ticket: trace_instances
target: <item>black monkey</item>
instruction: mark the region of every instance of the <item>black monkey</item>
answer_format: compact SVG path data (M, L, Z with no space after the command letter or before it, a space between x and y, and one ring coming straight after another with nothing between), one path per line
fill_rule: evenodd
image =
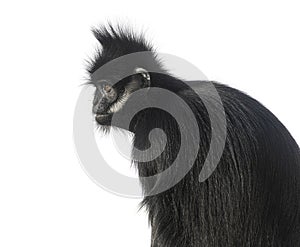
M209 115L202 101L189 86L190 82L185 82L167 72L155 54L153 47L140 35L136 35L130 30L110 25L93 30L95 36L102 46L88 67L88 71L91 76L90 83L96 87L93 108L96 121L103 130L108 131L111 126L112 117L116 112L120 113L132 93L142 88L159 88L171 91L180 97L189 105L197 120L200 138L198 155L191 169L176 185L159 194L145 196L142 205L147 209L152 229L152 247L247 246L300 246L300 156L299 147L283 124L268 110L254 99L240 91L216 82L212 82L220 96L225 110L227 126L227 134L224 151L216 169L206 181L199 183L199 175L209 148L212 130ZM175 159L180 147L181 138L178 123L169 113L161 109L151 107L137 113L132 120L128 130L134 133L134 147L140 150L148 150L150 143L148 136L152 129L159 128L163 130L167 139L163 152L152 161L135 162L141 179L142 188L147 193L156 185L142 178L154 175L167 169ZM148 50L154 55L136 64L123 64L111 74L96 75L99 68L109 62L124 55ZM122 78L114 85L110 85L110 79L120 77L122 65L132 71L132 75ZM203 95L209 98L206 81L192 82ZM174 105L179 114L185 114L180 105ZM160 146L160 140L154 141L156 145ZM187 140L194 137L186 135ZM186 157L190 152L186 148ZM183 161L181 166L186 166Z

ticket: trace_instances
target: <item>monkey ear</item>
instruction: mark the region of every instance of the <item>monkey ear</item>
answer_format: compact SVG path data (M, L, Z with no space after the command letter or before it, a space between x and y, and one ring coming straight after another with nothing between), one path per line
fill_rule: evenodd
M143 87L150 87L151 85L151 80L149 72L143 68L139 67L137 67L136 69L135 67L134 74L138 74L140 77L141 85L142 83Z

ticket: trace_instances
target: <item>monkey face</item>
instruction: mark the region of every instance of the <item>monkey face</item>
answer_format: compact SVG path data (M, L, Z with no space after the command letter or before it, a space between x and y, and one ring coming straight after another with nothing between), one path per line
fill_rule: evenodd
M93 103L93 114L95 114L95 118L96 122L100 125L106 126L110 126L113 114L121 110L128 100L132 93L142 88L150 87L150 75L145 69L141 68L137 68L133 71L133 75L121 80L113 85L112 84L109 79L102 79L93 85L96 87Z

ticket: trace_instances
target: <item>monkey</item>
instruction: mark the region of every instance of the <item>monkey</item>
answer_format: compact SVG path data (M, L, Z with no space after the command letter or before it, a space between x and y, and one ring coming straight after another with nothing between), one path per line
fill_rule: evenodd
M161 136L156 136L151 144L148 136L153 129L161 129L166 139L163 152L152 160L140 161L135 158L135 152L132 153L132 159L138 171L142 188L145 194L141 204L147 211L151 228L151 247L248 246L300 246L300 154L298 145L284 125L270 111L254 98L239 90L215 81L201 80L192 82L176 77L167 70L157 56L152 44L145 39L144 34L138 34L128 28L108 24L93 29L93 34L101 46L89 63L87 71L90 78L88 83L95 87L95 92L92 109L96 123L102 131L107 132L112 128L123 128L122 124L115 124L112 120L116 114L121 114L135 92L150 89L167 90L178 96L188 105L195 117L199 134L199 148L192 166L179 182L162 192L155 194L148 193L155 187L156 183L169 184L158 176L156 180L143 179L168 170L174 161L180 149L180 144L184 137L190 143L193 138L192 133L181 136L179 125L171 114L165 110L154 107L143 109L135 114L126 130L133 133L133 146L138 150L148 150L151 145L162 148ZM192 88L196 87L207 99L213 98L208 89L210 82L215 88L223 104L226 121L226 138L223 152L216 168L208 179L199 183L199 176L209 149L212 132L210 117L203 100ZM141 52L148 52L153 55L134 63L122 64L116 70L96 75L97 70L106 64L123 56ZM189 121L181 103L168 102L171 107ZM136 97L133 103L137 105L146 100L151 102L151 97ZM122 68L132 71L131 75L122 78ZM182 149L187 160L190 154L189 146ZM169 172L169 178L176 177L177 168ZM187 162L183 158L178 167L185 167ZM112 79L117 82L112 84Z

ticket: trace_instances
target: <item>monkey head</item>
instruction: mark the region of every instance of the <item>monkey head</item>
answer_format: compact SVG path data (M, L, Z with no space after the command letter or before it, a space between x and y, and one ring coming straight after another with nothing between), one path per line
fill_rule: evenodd
M149 71L160 71L165 72L155 54L151 45L144 39L142 35L135 35L129 30L125 30L120 27L114 28L110 25L107 27L101 27L93 30L94 35L101 45L101 49L97 51L96 56L89 63L88 71L90 75L90 82L95 88L95 93L93 103L93 112L96 122L101 126L110 127L113 114L121 110L132 93L140 89L153 86L151 78L154 75ZM126 55L140 53L148 53L135 59L129 61L120 59ZM123 76L126 70L126 77Z

